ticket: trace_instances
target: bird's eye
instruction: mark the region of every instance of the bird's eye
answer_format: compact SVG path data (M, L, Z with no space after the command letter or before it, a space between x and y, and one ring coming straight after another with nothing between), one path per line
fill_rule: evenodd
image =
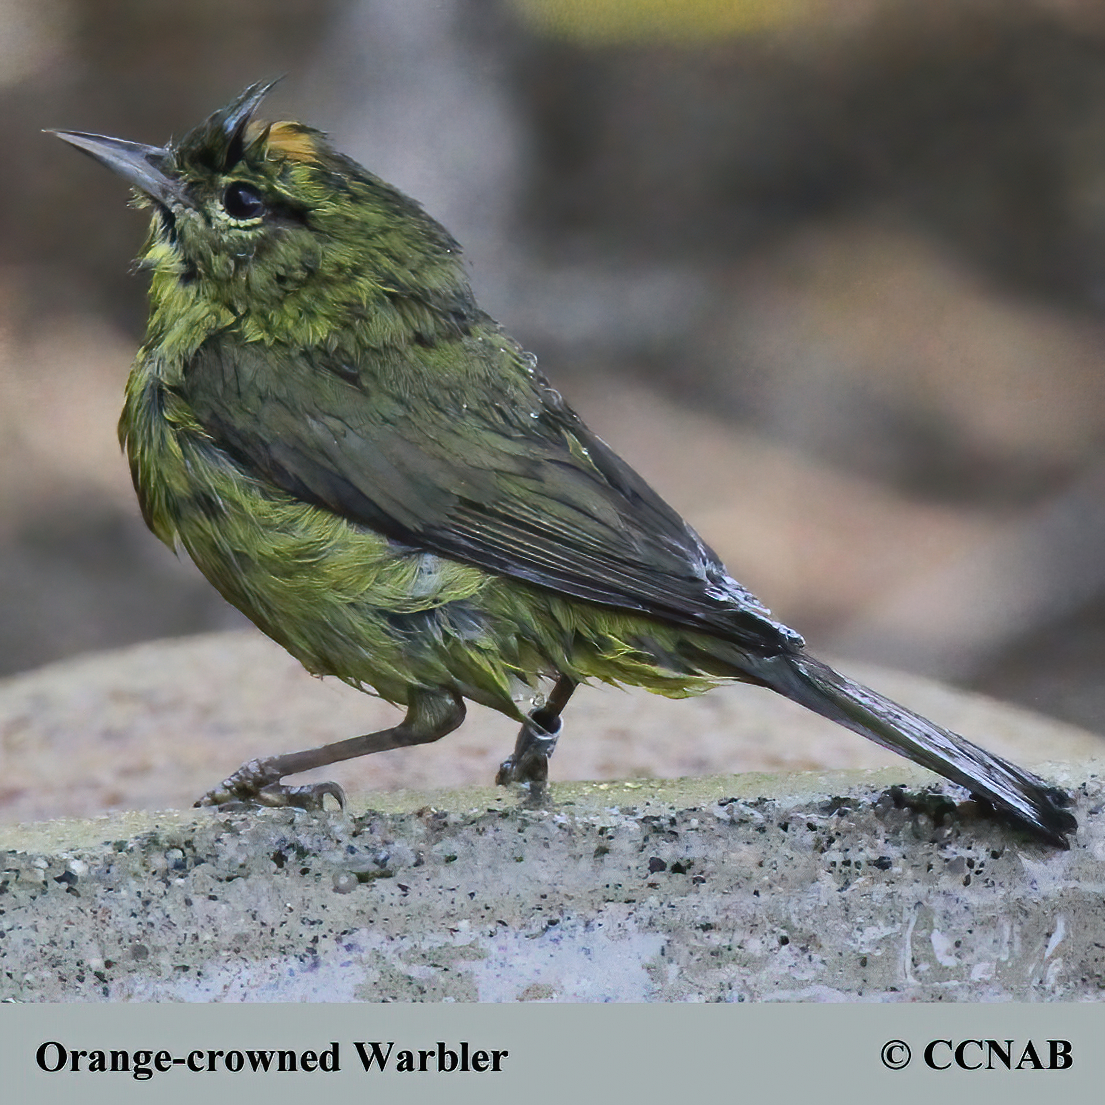
M263 201L254 188L244 182L233 182L227 186L223 196L223 208L232 218L240 220L256 219L264 214L265 206Z

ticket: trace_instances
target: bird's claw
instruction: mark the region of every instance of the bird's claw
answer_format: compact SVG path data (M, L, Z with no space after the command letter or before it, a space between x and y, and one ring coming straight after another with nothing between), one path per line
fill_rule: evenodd
M280 777L265 761L253 760L241 767L220 784L205 794L195 803L195 807L215 807L226 809L256 805L278 808L294 807L306 810L323 810L326 795L334 798L343 812L348 804L344 791L337 783L331 782L294 786L281 784Z
M546 729L530 715L525 721L519 733L513 753L501 763L496 778L496 785L507 785L511 783L528 783L540 786L546 783L548 778L548 761L554 750L562 727L560 719L556 718L556 729Z
M346 810L347 802L343 788L337 783L328 781L315 784L288 786L281 784L272 784L262 789L256 797L256 801L263 805L273 807L294 807L306 810L318 811L324 809L324 800L327 795L333 797L342 811Z

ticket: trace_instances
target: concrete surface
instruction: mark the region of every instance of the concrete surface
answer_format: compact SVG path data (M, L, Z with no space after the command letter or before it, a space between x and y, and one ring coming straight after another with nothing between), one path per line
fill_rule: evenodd
M513 738L473 716L460 734L435 746L332 770L350 791L349 813L136 811L0 827L0 998L24 1001L267 1001L1098 1000L1105 985L1105 826L1097 738L1012 708L917 681L866 670L861 676L1022 762L1064 759L1042 771L1074 791L1081 828L1069 853L1050 849L984 816L961 792L893 757L890 767L865 771L765 774L554 785L544 807L506 789L388 790L403 771L486 778ZM381 705L309 679L265 641L235 634L144 647L45 669L0 686L0 751L8 811L88 806L107 798L137 806L167 795L180 806L251 754L324 740L329 726L348 733ZM692 770L721 762L792 764L881 751L773 697L738 688L681 704L611 691L582 691L552 772Z
M1079 834L1070 853L1042 847L1015 831L981 819L971 803L902 804L887 787L910 772L717 779L556 786L548 809L527 809L503 791L466 791L435 796L396 794L359 817L296 812L132 814L1 830L0 997L28 1001L780 1001L1098 1000L1105 986L1102 782L1096 769L1052 772L1078 788Z

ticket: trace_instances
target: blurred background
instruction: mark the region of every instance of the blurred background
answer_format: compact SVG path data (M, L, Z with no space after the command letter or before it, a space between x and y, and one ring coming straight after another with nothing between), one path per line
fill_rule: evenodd
M480 302L528 348L581 414L687 516L745 583L818 649L937 676L1105 732L1105 137L1105 7L1094 0L427 0L0 0L0 115L5 121L0 196L0 675L82 652L242 623L200 577L144 530L114 434L123 384L144 324L144 281L128 272L145 230L118 179L41 132L43 126L86 130L158 144L184 132L251 82L287 73L268 103L269 118L296 117L329 131L337 145L423 202L463 242Z

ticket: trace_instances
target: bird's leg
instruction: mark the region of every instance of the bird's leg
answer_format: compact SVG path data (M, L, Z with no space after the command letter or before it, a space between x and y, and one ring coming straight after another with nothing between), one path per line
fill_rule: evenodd
M496 776L496 783L503 786L512 782L544 784L548 776L548 760L555 748L562 726L561 714L577 685L576 681L561 674L543 706L531 711L521 728L512 755L502 763Z
M196 802L195 806L223 806L241 804L257 804L269 806L295 806L306 809L321 809L326 795L332 796L344 810L346 802L344 792L338 784L331 782L301 786L286 786L279 781L285 776L381 751L435 741L457 728L465 718L465 706L460 696L445 692L412 691L405 718L394 727L303 751L249 761Z

